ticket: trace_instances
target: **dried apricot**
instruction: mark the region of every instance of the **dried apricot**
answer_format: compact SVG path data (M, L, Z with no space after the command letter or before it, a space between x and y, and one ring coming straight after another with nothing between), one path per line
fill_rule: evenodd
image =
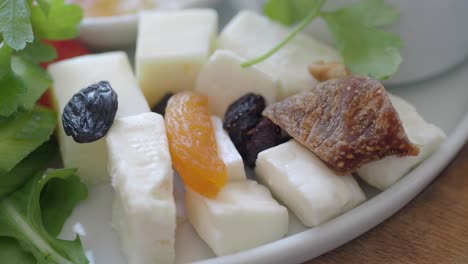
M171 156L175 168L184 182L184 184L202 195L209 197L215 197L224 186L227 179L227 174L225 165L218 155L217 146L213 127L211 121L207 98L192 92L182 92L171 97L167 104L165 116L165 121Z

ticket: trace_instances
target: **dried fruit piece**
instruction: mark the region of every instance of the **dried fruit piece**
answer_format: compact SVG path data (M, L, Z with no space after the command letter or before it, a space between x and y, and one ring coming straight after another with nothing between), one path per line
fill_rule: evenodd
M165 110L169 100L173 95L173 93L167 93L167 94L163 96L163 97L156 105L152 110L152 111L161 115L164 117L165 115Z
M340 174L344 174L352 172L366 163L391 155L406 156L416 156L419 152L419 148L409 141L398 115L381 83L368 77L350 76L339 79L332 80L319 84L312 90L295 95L275 104L268 106L262 114L285 130L298 141L307 147L319 157L330 167Z
M165 122L171 155L174 167L178 171L186 186L203 195L211 198L215 197L224 186L227 180L227 173L225 165L218 155L217 145L210 115L207 98L192 92L182 92L171 97L166 108Z
M248 93L237 100L229 106L225 114L224 127L235 145L241 153L246 151L242 147L248 139L248 134L260 121L262 117L262 111L266 108L265 99L261 95L257 95L252 93Z
M276 146L284 142L282 134L281 128L273 123L267 118L263 118L249 133L251 138L246 142L245 149L244 158L248 166L253 168L257 159L259 153L265 150Z
M113 124L118 107L118 97L116 93L112 88L109 82L105 81L102 81L96 84L93 84L74 95L65 107L62 116L62 120L65 133L69 136L72 136L77 143L88 143L96 141L105 136Z
M336 61L325 62L323 61L319 61L311 64L308 68L309 72L314 78L320 82L326 81L328 80L340 78L351 75L351 73L342 62Z

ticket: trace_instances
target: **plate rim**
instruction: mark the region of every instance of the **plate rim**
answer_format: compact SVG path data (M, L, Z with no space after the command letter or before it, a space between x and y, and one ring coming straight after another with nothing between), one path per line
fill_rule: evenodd
M333 219L323 224L294 235L248 250L231 255L193 262L197 264L234 263L248 263L254 259L256 264L287 263L300 263L310 260L334 249L354 239L375 227L393 215L405 206L426 188L432 182L439 176L440 172L445 169L466 143L468 139L468 112L466 112L460 122L451 132L442 144L440 148L403 178L386 190L348 212ZM326 240L319 234L327 233Z

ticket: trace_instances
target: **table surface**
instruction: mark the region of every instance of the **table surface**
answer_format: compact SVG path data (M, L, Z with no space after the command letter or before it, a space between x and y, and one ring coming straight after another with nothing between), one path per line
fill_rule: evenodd
M384 222L365 234L346 244L305 264L368 263L387 264L391 263L418 264L438 264L442 263L459 264L468 264L468 143L452 162L430 186L400 211Z

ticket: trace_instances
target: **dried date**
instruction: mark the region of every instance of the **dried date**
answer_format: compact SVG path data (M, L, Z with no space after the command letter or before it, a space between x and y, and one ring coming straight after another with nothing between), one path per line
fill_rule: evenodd
M273 123L267 118L263 118L249 133L250 139L246 142L244 158L248 166L253 168L257 159L259 153L265 150L276 146L284 142L284 138L282 134L281 128Z
M265 100L261 95L257 95L252 93L248 93L239 99L229 106L225 114L224 124L224 128L228 133L231 139L238 149L242 147L248 139L249 139L247 135L249 131L253 129L260 121L262 117L262 113L266 106Z
M156 105L152 110L152 111L161 115L164 117L165 115L165 111L167 104L169 100L173 95L173 93L167 93L167 94L163 96L163 97Z

